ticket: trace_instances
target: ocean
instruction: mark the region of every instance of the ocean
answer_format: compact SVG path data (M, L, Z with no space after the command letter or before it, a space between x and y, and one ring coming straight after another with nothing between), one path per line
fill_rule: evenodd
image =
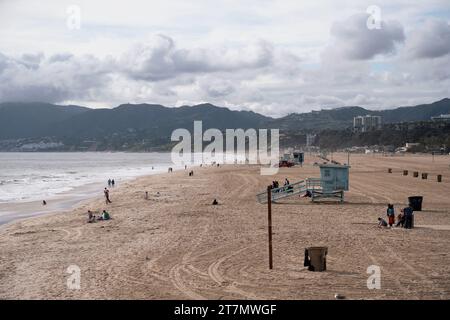
M145 175L167 172L167 167L177 167L172 165L170 153L132 153L110 152L87 152L83 153L0 153L0 203L24 202L48 199L60 194L66 194L85 185L102 183L107 186L107 179L114 179L117 185L128 179Z

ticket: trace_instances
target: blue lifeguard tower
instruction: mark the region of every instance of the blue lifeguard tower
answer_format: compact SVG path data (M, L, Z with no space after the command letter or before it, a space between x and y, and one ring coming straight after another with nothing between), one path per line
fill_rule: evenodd
M294 151L292 155L293 155L294 163L296 164L300 164L302 167L304 160L304 153L302 152L296 152Z
M319 164L321 176L320 179L316 179L310 178L309 180L316 183L311 183L313 187L311 191L312 197L312 202L316 199L323 198L338 198L342 203L344 200L344 191L349 191L349 170L350 166L346 165L336 164Z
M325 164L320 164L320 178L307 178L278 188L272 189L271 197L272 201L298 194L309 194L313 202L320 199L326 198L337 199L342 203L344 200L344 192L349 190L349 170L350 166L336 163L327 163ZM257 195L257 200L261 203L267 203L267 192L263 192Z

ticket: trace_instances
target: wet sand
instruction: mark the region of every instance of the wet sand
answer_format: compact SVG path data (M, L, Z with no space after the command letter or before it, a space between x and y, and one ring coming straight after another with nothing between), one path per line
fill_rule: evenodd
M50 214L9 223L0 227L0 298L7 299L233 299L333 299L336 292L350 299L450 299L450 156L436 156L433 163L430 156L414 155L389 157L366 155L351 155L350 188L343 205L335 202L313 203L308 199L296 196L280 200L273 207L274 270L268 270L267 227L267 206L258 203L255 198L274 178L282 182L286 176L292 182L308 177L319 177L319 169L312 164L321 159L307 155L304 167L282 168L276 176L260 176L258 166L232 166L194 168L194 177L187 176L189 170L140 178L111 191L112 204L106 206L102 197L84 203L70 212ZM411 195L424 195L423 211L415 214L415 230L376 228L377 217L384 217L387 202L394 203L397 213ZM328 246L327 271L320 273L309 272L303 266L304 248L310 246ZM368 290L367 285L367 268L373 264L381 267L381 289ZM71 264L81 268L81 290L70 290L66 284L69 275L66 271ZM114 220L87 224L87 209L100 210L106 208ZM412 171L429 172L428 180L412 177ZM333 154L335 160L347 162L347 154ZM436 182L436 174L443 174L443 183ZM410 170L410 175L402 177L402 169ZM218 206L210 205L215 197L219 202ZM150 196L149 200L143 199L146 189ZM386 168L393 168L393 173L389 174Z

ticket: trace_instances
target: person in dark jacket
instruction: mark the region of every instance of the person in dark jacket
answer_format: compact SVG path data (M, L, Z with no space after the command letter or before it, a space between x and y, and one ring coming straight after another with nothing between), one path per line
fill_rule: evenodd
M403 214L405 219L404 224L404 228L411 229L413 226L413 210L410 206L403 208Z

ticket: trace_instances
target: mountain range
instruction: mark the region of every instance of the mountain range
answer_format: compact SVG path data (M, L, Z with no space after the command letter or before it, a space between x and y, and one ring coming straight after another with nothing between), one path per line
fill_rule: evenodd
M380 115L384 124L417 121L429 121L431 117L450 113L450 99L446 98L433 103L378 111L369 110L356 106L346 107L301 113L293 113L281 118L272 118L250 111L236 111L206 103L197 105L172 108L154 104L124 104L112 109L94 109L74 105L64 106L45 103L0 103L0 141L24 139L33 141L45 138L55 141L62 141L64 145L96 150L136 148L140 150L170 144L170 135L175 128L185 128L191 131L195 120L202 120L204 129L215 128L222 130L229 128L280 128L281 132L319 132L326 129L345 129L352 126L353 117L361 115Z

